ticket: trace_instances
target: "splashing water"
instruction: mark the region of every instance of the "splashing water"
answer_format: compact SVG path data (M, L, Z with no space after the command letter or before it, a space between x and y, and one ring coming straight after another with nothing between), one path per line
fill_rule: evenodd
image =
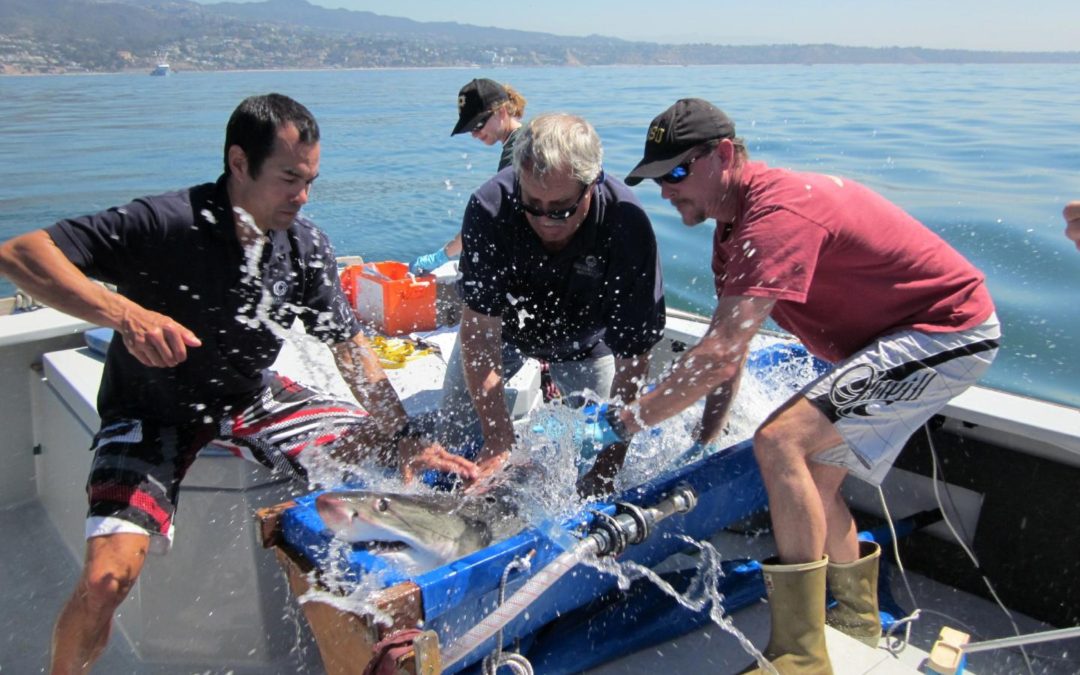
M520 426L520 440L510 458L510 465L543 467L543 475L527 477L514 485L520 515L565 551L572 551L582 540L561 525L587 507L587 501L576 493L576 480L589 468L599 449L579 434L581 412L560 404L537 407ZM704 407L701 403L634 438L625 465L617 478L617 491L642 483L750 437L762 420L813 375L809 360L794 359L763 374L753 373L744 378L721 438L704 449L694 445L695 430ZM682 537L699 551L695 576L686 592L680 593L653 570L635 563L584 556L582 562L615 576L620 587L627 588L633 579L645 578L692 612L708 611L710 619L728 633L768 671L772 668L724 612L718 584L722 574L721 555L710 542L698 542ZM258 301L242 310L236 320L247 325L262 325L297 351L306 373L317 383L341 378L332 360L325 357L326 346L294 327L283 327L272 318L273 296L261 283L260 263L267 238L260 233L245 248L243 283L258 291ZM386 585L383 572L360 574L345 568L349 543L334 541L318 583L298 599L302 602L323 602L340 610L373 617L376 622L387 624L392 620L369 600ZM428 488L405 486L383 468L373 465L350 466L323 453L304 453L311 486L341 484L342 477L361 476L370 488L409 493ZM242 212L239 219L249 227L255 227L248 214Z
M698 541L683 535L676 536L699 551L699 558L696 569L697 574L692 580L686 591L681 593L652 569L630 561L620 561L610 558L583 558L582 562L593 566L600 570L616 576L619 587L624 590L628 589L632 581L638 578L645 578L675 600L683 607L695 613L708 609L710 620L735 638L744 651L751 656L765 672L778 675L775 669L764 656L735 625L731 617L723 611L724 595L718 590L723 573L721 553L708 541Z

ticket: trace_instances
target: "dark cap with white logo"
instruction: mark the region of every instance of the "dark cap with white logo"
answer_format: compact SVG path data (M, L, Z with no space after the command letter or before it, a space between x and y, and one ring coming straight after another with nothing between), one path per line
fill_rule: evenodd
M703 99L688 98L681 99L653 120L647 132L643 158L628 175L625 181L628 185L636 185L646 178L658 178L665 175L682 162L700 144L714 140L735 138L735 124L724 112Z
M484 116L490 114L497 104L509 100L509 95L506 89L499 83L493 80L485 78L479 78L471 81L459 90L458 101L459 119L450 135L456 135L462 133L472 132L481 120L486 121Z

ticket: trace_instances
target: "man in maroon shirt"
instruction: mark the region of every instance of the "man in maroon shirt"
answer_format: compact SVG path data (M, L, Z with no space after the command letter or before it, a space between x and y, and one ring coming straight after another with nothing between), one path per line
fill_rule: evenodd
M738 384L750 340L768 315L800 339L813 354L836 366L772 413L755 433L754 450L767 490L778 556L763 564L773 620L766 655L781 672L831 673L824 637L826 577L838 604L828 623L874 646L880 636L876 597L878 545L857 541L854 521L838 490L848 473L878 485L912 432L983 374L996 354L1000 331L983 275L942 239L882 196L848 179L776 169L750 160L732 122L721 110L700 99L682 99L652 121L646 137L644 157L625 180L630 186L652 177L689 227L715 218L713 269L719 303L704 338L681 357L662 383L630 405L610 410L603 422L608 439L625 441L632 433L671 417L704 397L705 402L698 440L706 444L718 436Z

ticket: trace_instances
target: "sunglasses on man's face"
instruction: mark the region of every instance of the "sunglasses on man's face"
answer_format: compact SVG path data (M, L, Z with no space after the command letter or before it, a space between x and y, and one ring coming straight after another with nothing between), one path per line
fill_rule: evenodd
M494 113L491 111L485 113L481 116L473 127L472 130L473 133L478 132L483 128Z
M547 211L528 204L520 197L520 185L518 189L519 195L518 204L520 208L530 215L539 218L544 218L557 221L566 220L574 215L592 184L585 185L585 186L573 204L566 208L557 210Z
M660 185L664 183L671 184L678 184L687 178L690 174L690 167L695 161L705 155L698 155L672 168L670 172L660 177L651 179L657 184Z

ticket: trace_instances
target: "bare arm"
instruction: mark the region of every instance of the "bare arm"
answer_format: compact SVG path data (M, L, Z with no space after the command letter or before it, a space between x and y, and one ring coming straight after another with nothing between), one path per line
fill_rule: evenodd
M459 256L461 253L463 248L462 239L462 235L460 231L443 247L447 255L452 258Z
M45 230L37 230L12 239L0 246L0 272L18 286L46 304L60 311L95 324L112 328L120 334L129 352L144 365L155 367L173 367L187 359L187 348L201 346L201 342L193 332L169 317L146 309L126 298L92 281L67 259Z
M504 462L514 444L514 431L504 396L505 380L503 374L502 353L501 318L484 315L466 307L463 312L459 337L465 380L482 427L484 446L476 459L482 470L495 470Z
M579 483L579 490L586 495L598 494L609 492L613 485L614 478L624 464L629 443L616 443L604 447L597 456L593 465ZM612 387L612 398L628 402L635 398L640 384L648 374L649 358L647 353L638 357L623 359L616 359L615 364L616 369Z
M630 432L639 431L643 425L652 426L672 417L699 400L716 392L719 396L721 387L726 385L732 395L750 341L776 302L771 299L746 296L720 298L710 325L702 339L676 362L668 376L656 385L655 389L641 398L635 406L623 409L620 417ZM718 408L715 398L712 403L713 415Z
M408 422L408 417L400 398L390 382L367 338L361 332L349 340L331 347L338 368L353 394L364 409L370 413L371 426L359 426L350 447L342 451L342 459L355 460L360 449L387 448L386 453L397 453L396 457L383 455L383 462L398 465L406 482L411 481L416 472L426 468L457 473L468 480L476 477L476 467L471 462L448 452L437 443L414 436L400 438L395 447L390 447L392 441Z
M398 395L391 384L367 338L361 333L357 333L352 339L335 345L331 349L338 368L356 399L376 420L376 426L385 438L389 439L407 422L407 415Z
M742 375L742 369L741 364L735 376L732 380L722 384L706 397L701 423L698 432L697 441L703 445L710 443L718 438L723 430L725 422L732 402L737 394Z

